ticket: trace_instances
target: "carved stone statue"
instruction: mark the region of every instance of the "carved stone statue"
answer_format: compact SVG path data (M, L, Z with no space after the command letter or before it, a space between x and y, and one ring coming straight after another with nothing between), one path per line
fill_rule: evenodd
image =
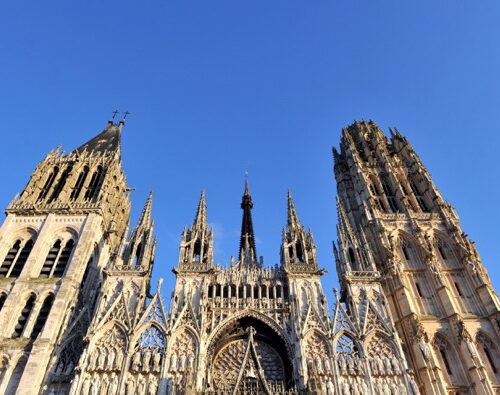
M126 383L126 395L132 395L134 394L135 384L133 379L131 378L129 378Z
M145 372L149 372L150 368L151 353L149 352L145 352L143 356L142 365L142 370Z
M149 382L148 389L148 394L151 395L156 395L157 391L157 384L156 379L155 377L151 377Z
M132 370L137 371L139 371L141 363L141 356L140 352L136 352L133 357L132 362Z
M102 370L103 369L105 368L106 362L106 354L104 349L98 349L97 351L98 355L98 359L97 368Z
M157 352L156 352L153 357L153 368L154 372L160 372L161 366L161 354Z
M110 348L108 352L106 367L107 370L112 370L114 369L115 357L115 352L114 348Z

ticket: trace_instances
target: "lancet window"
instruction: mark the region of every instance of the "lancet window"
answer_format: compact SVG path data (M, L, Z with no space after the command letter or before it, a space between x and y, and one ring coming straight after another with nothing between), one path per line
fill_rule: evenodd
M57 199L64 188L66 184L68 178L71 173L73 168L72 165L68 165L64 171L61 175L49 199L49 203L52 202Z
M52 306L55 297L51 294L46 297L45 301L44 301L40 310L36 321L33 328L31 335L31 339L36 339L41 332L46 322Z
M19 338L23 333L25 328L34 306L36 298L35 294L30 294L30 295L24 307L21 312L16 325L12 334L12 338Z
M46 257L46 258L41 270L40 277L62 277L64 274L73 250L75 241L72 239L67 240L67 241L62 249L63 240L58 239L53 245Z
M81 172L78 176L77 180L70 195L70 200L77 200L82 190L87 177L89 172L89 168L88 166L84 166L83 170Z
M382 193L377 185L377 184L376 180L372 178L369 185L369 189L371 193L375 198L375 200L377 207L380 211L386 211L385 205L382 198Z
M493 343L489 337L480 332L477 336L476 341L477 347L482 357L485 366L489 367L489 371L495 380L499 372L500 367L498 364L500 360L500 356L498 352L498 347Z
M43 187L38 196L37 201L41 201L45 199L47 196L52 187L57 176L59 171L59 167L55 165L52 171L47 178L47 179Z
M460 271L450 272L446 275L451 286L451 292L455 299L458 307L463 313L468 314L479 314L480 310L473 292L467 280L464 270L458 270Z
M95 198L96 197L103 172L103 170L102 166L98 166L97 170L93 173L90 181L84 196L85 200L90 200Z
M413 294L417 297L414 300L419 310L420 314L438 316L440 315L440 312L433 289L429 286L430 282L426 273L422 271L412 272L408 273L408 276L411 281L411 285L413 289Z
M402 237L399 244L400 248L400 256L403 262L405 262L407 267L413 269L422 269L423 267L422 261L420 256L414 243L413 243L406 238Z
M382 174L384 175L381 175L381 179L382 187L386 196L390 209L393 212L398 212L399 210L398 206L397 199L393 191L393 189L390 183L386 174Z
M410 186L417 202L422 212L429 212L429 209L426 202L425 198L422 193L419 184L414 179L410 179Z
M458 385L462 384L462 379L460 373L460 364L455 353L453 349L443 336L437 334L434 339L434 346L439 356L441 368L445 375L447 376L450 383Z
M435 247L437 251L437 256L444 267L448 269L453 269L461 267L455 253L448 242L441 237L437 237L436 240Z
M33 239L30 239L24 242L24 246L22 239L17 239L7 253L1 266L0 267L0 277L19 277L32 249L34 244Z

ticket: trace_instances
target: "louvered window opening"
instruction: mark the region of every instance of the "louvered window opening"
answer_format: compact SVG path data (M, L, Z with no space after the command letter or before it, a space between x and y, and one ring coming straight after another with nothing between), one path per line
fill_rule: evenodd
M40 273L40 277L62 277L64 274L70 257L74 246L74 242L71 238L62 249L62 244L61 240L57 240L49 251Z
M29 318L33 309L33 308L36 298L34 294L31 294L25 306L21 312L20 316L16 325L13 333L12 338L19 338L23 333Z
M98 189L100 182L103 170L103 169L100 165L97 170L94 172L92 176L89 184L84 196L85 200L90 200L94 199L97 194Z
M72 165L69 165L62 174L49 200L49 204L50 203L57 199L64 188L65 185L69 176L72 171Z
M11 277L15 278L19 277L33 247L34 241L31 239L27 241L21 249L22 241L18 239L14 244L9 250L6 255L5 259L0 267L0 277Z
M89 172L89 170L88 166L85 166L83 170L79 175L74 187L70 195L70 200L77 200L83 188L84 184Z
M56 165L53 170L50 174L45 183L38 197L37 201L41 201L45 199L47 196L49 192L52 187L55 180L59 171L59 169Z
M41 332L46 322L52 306L54 299L54 295L49 295L45 300L41 308L34 326L31 335L31 339L36 339Z

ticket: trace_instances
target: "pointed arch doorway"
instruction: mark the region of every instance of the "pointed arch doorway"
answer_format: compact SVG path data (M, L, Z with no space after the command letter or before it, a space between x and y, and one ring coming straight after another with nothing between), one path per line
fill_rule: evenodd
M256 394L254 395L282 393L293 388L293 367L289 357L285 342L276 332L263 322L253 317L243 317L230 323L213 341L209 349L210 361L208 372L208 380L211 392L216 394L220 393L237 395Z

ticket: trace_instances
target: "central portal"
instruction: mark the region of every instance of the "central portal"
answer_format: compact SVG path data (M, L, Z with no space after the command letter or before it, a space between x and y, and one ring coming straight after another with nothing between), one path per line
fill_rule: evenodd
M234 394L268 394L283 393L292 386L291 379L292 366L288 357L283 339L270 328L260 321L249 317L245 317L234 322L220 334L214 343L210 373L211 390L215 393Z

